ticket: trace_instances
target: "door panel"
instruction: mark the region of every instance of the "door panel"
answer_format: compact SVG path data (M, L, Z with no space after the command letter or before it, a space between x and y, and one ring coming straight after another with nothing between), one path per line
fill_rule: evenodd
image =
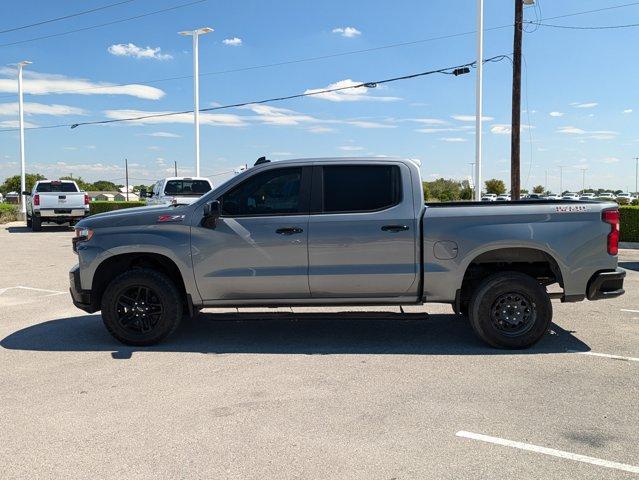
M401 174L397 184L401 187L399 203L385 209L367 212L337 213L314 212L309 219L309 282L312 296L317 298L354 297L392 297L408 295L417 278L416 243L418 236L418 226L415 219L409 169L398 163L397 172ZM361 197L366 196L366 189L376 188L376 182L390 181L381 177L377 178L363 176L361 190L352 193L360 198L351 201L341 192L339 196L344 205L353 204L360 209L364 208ZM332 189L325 181L332 182L330 175L315 173L314 180L322 179L322 185L313 185L313 192L320 191L324 197L332 194ZM323 209L339 210L339 202L334 198L327 201L325 197L321 202ZM337 171L335 178L348 178L355 185L362 172L349 174ZM372 206L378 207L380 199L371 198ZM342 192L345 188L335 181L333 186Z
M196 282L202 298L206 301L244 299L307 298L311 295L308 284L308 232L311 167L286 167L263 169L222 194L219 198L222 217L218 219L215 228L206 228L199 225L192 228L192 253Z
M219 218L215 230L199 227L192 228L192 248L195 274L198 288L204 300L291 298L309 298L307 245L308 231L308 215L277 217ZM277 233L277 230L288 228L303 230L299 233L285 234Z

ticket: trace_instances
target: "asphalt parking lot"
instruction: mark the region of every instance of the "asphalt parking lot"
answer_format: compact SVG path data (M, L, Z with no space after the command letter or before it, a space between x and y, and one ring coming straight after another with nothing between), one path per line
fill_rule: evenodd
M117 345L102 326L99 314L87 315L70 304L67 270L77 261L71 250L71 230L53 227L36 234L16 223L0 226L0 439L0 478L279 478L443 479L512 478L610 479L639 478L639 250L622 250L619 263L627 270L626 295L606 302L553 303L555 324L545 338L530 351L502 351L485 347L446 304L400 309L277 309L205 310L200 317L183 325L176 335L157 347L134 348Z

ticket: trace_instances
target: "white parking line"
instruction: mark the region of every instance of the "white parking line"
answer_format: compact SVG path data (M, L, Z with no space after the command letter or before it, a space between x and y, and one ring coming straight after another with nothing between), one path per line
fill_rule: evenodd
M620 309L620 311L625 312L635 313L639 313L639 310L629 309Z
M51 296L63 294L65 294L68 292L53 290L37 288L22 286L16 286L14 287L8 287L1 289L0 290L0 295L1 295L10 290L14 289L18 289L34 291L47 292L50 294L44 296Z
M639 467L621 463L609 461L597 458L550 448L490 436L464 431L458 431L456 436L495 444L534 452L595 465L629 472L639 474Z
M567 353L575 353L577 354L593 356L626 361L639 362L639 358L633 357L626 357L622 356L596 352L588 351L587 352L571 350L567 350Z

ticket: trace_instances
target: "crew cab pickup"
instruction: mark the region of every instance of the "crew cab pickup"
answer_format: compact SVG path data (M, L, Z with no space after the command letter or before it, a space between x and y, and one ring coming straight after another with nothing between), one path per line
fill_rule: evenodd
M450 303L457 314L466 316L477 335L493 347L524 348L536 343L547 332L552 316L551 296L566 302L611 298L623 294L624 271L617 268L619 213L615 203L560 201L469 202L424 204L420 167L411 160L341 158L296 160L260 164L229 180L188 206L130 209L92 216L77 225L74 246L80 261L70 272L70 290L74 305L90 313L100 310L106 327L116 339L131 345L154 345L175 330L184 315L193 315L202 307L380 305L413 305L427 302ZM558 294L548 294L548 285L559 284Z
M72 226L89 214L89 198L87 194L79 189L76 182L67 180L42 180L36 182L31 192L22 192L26 197L26 221L27 227L31 227L33 231L41 230L42 222L50 222L60 224L68 223Z
M151 192L142 192L147 198L147 205L188 205L193 203L212 189L211 181L205 177L169 177L157 181L153 186Z

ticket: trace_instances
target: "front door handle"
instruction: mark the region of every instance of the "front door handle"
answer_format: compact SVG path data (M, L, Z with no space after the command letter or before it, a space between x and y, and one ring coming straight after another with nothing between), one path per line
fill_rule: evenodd
M298 227L283 227L285 228L280 228L276 230L277 235L278 234L285 235L291 235L301 233L303 232L303 229Z
M393 232L397 232L409 230L409 227L406 225L385 225L381 227L382 232L383 231Z

